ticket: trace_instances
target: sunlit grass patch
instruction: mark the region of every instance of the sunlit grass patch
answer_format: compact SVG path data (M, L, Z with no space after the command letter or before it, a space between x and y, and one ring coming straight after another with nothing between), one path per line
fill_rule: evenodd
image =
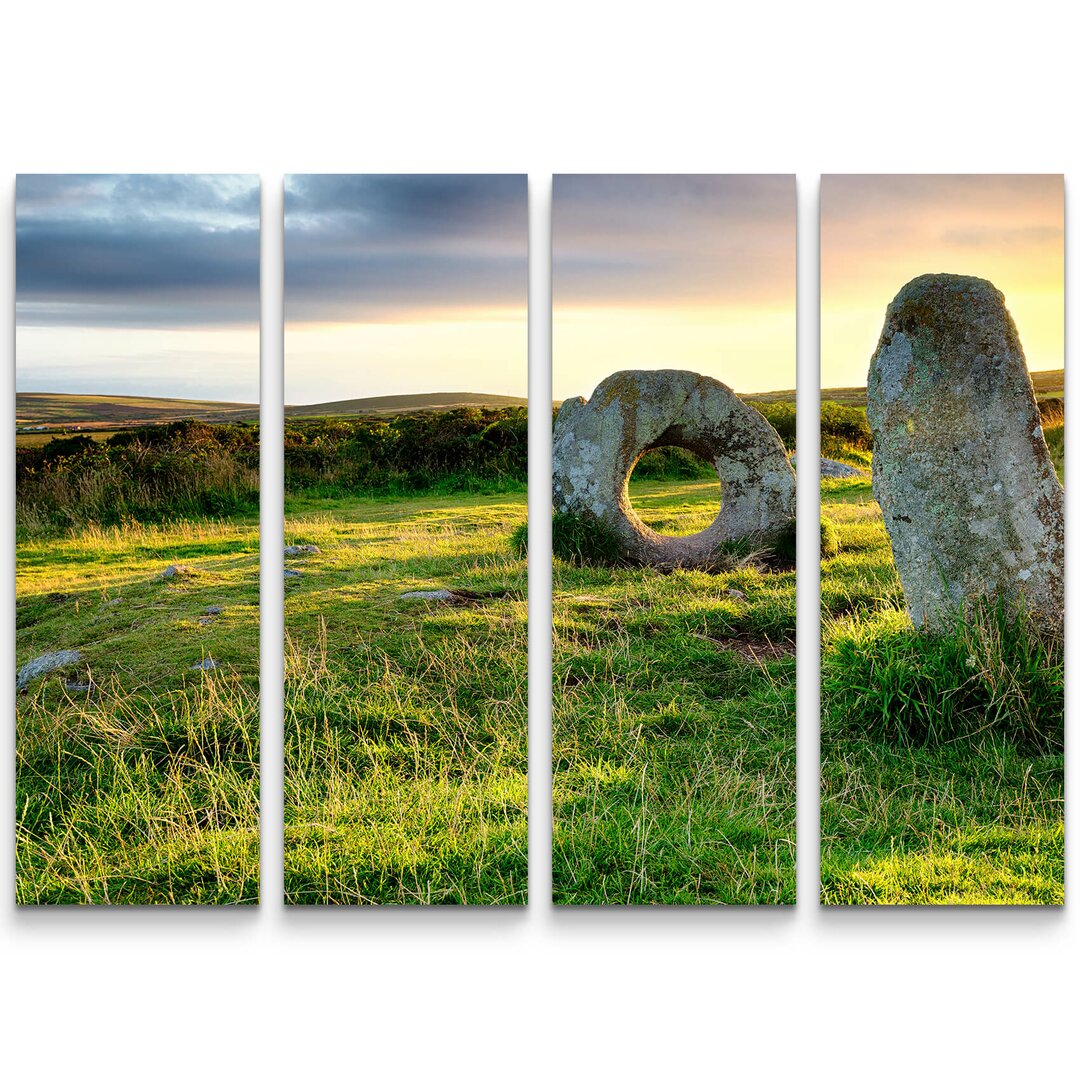
M841 874L835 866L822 881L822 902L827 904L942 905L1061 905L1064 901L1063 876L1063 828L1051 826L1040 830L1003 830L1003 834L960 836L934 845L930 851L889 855L848 865Z
M16 650L18 663L57 649L78 649L80 663L32 682L17 700L16 780L17 894L20 903L251 903L258 899L259 760L258 681L258 538L255 524L189 521L171 525L91 526L59 537L21 541L17 551ZM170 564L189 564L193 573L163 581L160 573ZM205 657L218 663L214 671L192 670Z
M287 543L314 543L322 553L287 560L304 574L286 584L286 901L295 904L523 904L527 890L527 565L510 547L509 535L527 514L523 495L416 496L408 499L320 500L321 511L287 516ZM404 593L440 588L464 589L478 598L460 606L402 598Z

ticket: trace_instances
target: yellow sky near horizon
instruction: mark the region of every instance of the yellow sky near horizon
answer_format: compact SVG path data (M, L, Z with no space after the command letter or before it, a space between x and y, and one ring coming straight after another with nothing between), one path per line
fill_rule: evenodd
M194 327L16 326L16 387L18 391L170 397L254 404L259 401L259 367L260 331L256 320L248 327Z
M527 359L528 355L527 317L524 309L487 310L463 308L457 318L425 317L388 322L287 323L285 333L286 377L285 404L296 405L392 394L466 391L525 397L528 391Z
M620 307L609 305L590 308L556 307L553 322L553 356L557 358L553 389L555 401L574 394L588 397L597 384L614 371L628 369L686 369L714 377L740 393L795 389L796 310L793 302L782 309L742 305L733 308L721 304Z
M561 174L554 176L552 218L552 322L553 398L588 397L602 380L619 370L684 369L712 376L740 393L793 390L796 382L796 205L794 175L706 174Z
M1064 189L1061 175L917 176L824 176L821 185L821 387L863 387L889 302L909 280L926 273L952 273L989 279L1003 294L1018 331L1030 371L1051 370L1064 366Z

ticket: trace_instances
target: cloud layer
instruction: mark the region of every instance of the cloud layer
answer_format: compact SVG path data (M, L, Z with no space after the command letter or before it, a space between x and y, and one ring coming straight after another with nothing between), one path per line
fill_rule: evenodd
M522 311L527 301L527 178L523 175L296 175L287 177L285 195L285 252L286 318L289 323L364 323L469 318L483 312Z
M259 321L259 180L251 175L20 175L16 187L16 312L18 325L26 327L94 327L175 329L254 325Z
M708 306L715 308L747 303L774 308L794 303L795 257L795 191L793 175L557 175L554 180L553 213L553 288L557 307L647 306L654 307Z

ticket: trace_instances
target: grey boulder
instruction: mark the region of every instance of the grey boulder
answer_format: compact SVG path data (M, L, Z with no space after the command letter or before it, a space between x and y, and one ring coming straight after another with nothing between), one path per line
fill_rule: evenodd
M16 692L21 691L27 688L31 682L52 672L74 665L82 660L82 655L80 651L72 649L65 649L46 653L31 660L19 667L16 674Z
M664 568L708 568L716 563L725 543L751 538L765 541L795 522L795 477L778 434L759 412L742 402L729 387L710 377L682 370L634 370L617 372L601 382L588 401L580 398L565 400L557 415L553 436L553 510L604 524L617 536L627 562ZM666 446L681 447L713 464L721 481L721 505L716 519L703 531L684 537L661 536L642 521L631 505L627 482L637 461L650 450Z

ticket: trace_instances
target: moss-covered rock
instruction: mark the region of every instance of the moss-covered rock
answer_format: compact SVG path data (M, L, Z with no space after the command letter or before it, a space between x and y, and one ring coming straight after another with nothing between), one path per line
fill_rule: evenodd
M588 402L581 398L565 400L557 416L553 436L553 499L556 512L599 525L617 541L621 561L660 568L706 568L716 565L726 546L755 537L772 536L795 520L795 478L780 437L760 412L742 402L728 387L714 379L687 370L619 371L601 382ZM638 460L650 450L668 446L684 449L712 464L721 478L721 510L711 526L691 536L662 536L643 523L630 504L628 480Z

